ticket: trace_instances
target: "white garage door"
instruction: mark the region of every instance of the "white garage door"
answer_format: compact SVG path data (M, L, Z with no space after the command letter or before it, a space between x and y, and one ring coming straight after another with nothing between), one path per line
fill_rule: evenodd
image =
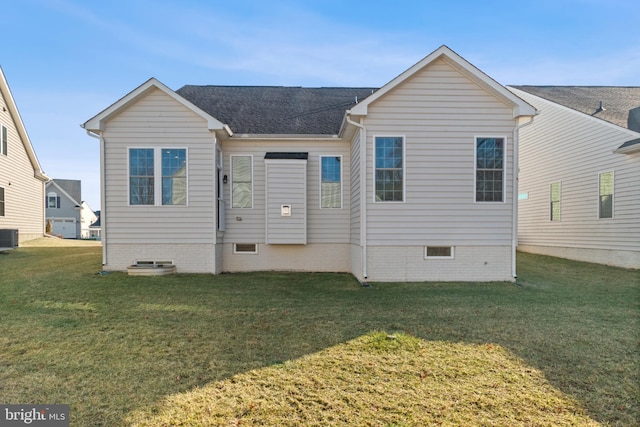
M57 236L61 236L65 238L76 238L76 226L74 218L56 218L52 220L52 234Z

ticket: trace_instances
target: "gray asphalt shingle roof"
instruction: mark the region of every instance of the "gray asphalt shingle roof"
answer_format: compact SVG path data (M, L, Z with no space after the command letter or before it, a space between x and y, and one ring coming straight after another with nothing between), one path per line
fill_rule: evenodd
M640 87L595 86L519 86L512 85L511 87L521 90L564 106L599 118L625 128L640 131L636 125L630 125L629 120L631 110L640 111ZM604 110L598 112L601 101Z
M81 194L81 181L79 180L57 179L52 180L71 197L78 203L82 203Z
M235 134L294 134L317 135L334 135L338 133L344 117L344 112L374 92L378 88L318 88L267 86L208 86L186 85L175 92L223 123L227 124Z

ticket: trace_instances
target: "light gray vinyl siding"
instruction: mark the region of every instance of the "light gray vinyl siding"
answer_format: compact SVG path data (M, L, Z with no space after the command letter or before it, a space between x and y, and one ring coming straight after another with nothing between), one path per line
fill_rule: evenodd
M266 213L266 244L307 244L307 160L265 160ZM290 208L287 213L282 212L285 207Z
M46 218L54 217L78 218L79 222L79 209L76 208L76 204L57 188L58 187L50 186L46 188L46 192L45 196L48 196L49 193L56 193L60 200L60 208L46 208Z
M5 112L0 108L0 125L7 127L7 155L0 154L0 187L4 188L5 202L5 215L0 217L0 229L18 229L20 241L44 235L44 183L34 177L34 168L27 154L24 143L19 136L14 120L7 107ZM7 105L1 92L0 97L2 105Z
M251 139L231 139L223 142L224 164L223 174L230 176L230 155L253 155L253 208L232 208L230 202L230 184L224 185L224 197L226 201L226 220L224 238L224 243L265 243L267 221L266 217L265 156L266 152L308 152L307 171L307 243L349 243L350 190L350 155L348 143L338 140L279 140L274 138L265 140ZM342 156L343 178L343 207L339 209L320 209L320 156L326 155Z
M506 105L461 74L442 60L439 59L369 106L365 124L367 128L367 240L370 245L422 245L443 246L466 245L510 245L512 240L512 201L513 131L515 124L512 107ZM405 138L405 198L403 202L373 202L373 141L376 136L401 136ZM504 183L506 189L504 202L475 202L474 186L475 178L474 160L475 140L477 136L506 138L506 149Z
M215 243L215 167L214 158L215 150L214 135L208 131L204 120L159 90L154 89L106 124L104 135L105 145L105 186L107 233L106 239L111 243ZM129 148L187 148L187 172L188 204L172 206L129 206L128 193L128 180L129 176L128 153Z
M522 129L520 144L520 193L528 193L528 199L519 201L519 244L523 245L640 251L640 157L640 153L630 154L618 154L612 152L625 142L638 137L629 131L514 89L517 94L540 110L533 124ZM598 175L604 172L614 172L614 202L612 219L598 219ZM549 221L549 183L562 181L562 204L561 221Z

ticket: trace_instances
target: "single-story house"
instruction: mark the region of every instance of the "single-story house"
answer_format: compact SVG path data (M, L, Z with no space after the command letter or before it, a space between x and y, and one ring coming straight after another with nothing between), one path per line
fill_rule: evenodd
M45 236L45 210L43 204L45 182L50 179L43 172L24 125L2 69L0 67L0 247L15 247L21 242Z
M281 270L349 272L362 281L513 281L516 275L518 138L520 127L532 120L537 110L447 47L443 45L380 88L335 88L206 86L186 86L174 91L153 77L83 124L88 134L99 140L101 153L103 262L105 270L125 270L134 263L173 263L178 271L215 273L260 270Z
M539 110L539 115L533 123L521 130L520 144L519 217L519 250L628 268L640 268L640 87L528 86L512 86L511 90Z

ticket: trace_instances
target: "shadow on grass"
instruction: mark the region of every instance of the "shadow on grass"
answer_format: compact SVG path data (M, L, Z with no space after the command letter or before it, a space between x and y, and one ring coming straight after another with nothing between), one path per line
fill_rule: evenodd
M524 254L519 255L520 286L509 284L428 283L376 284L370 289L361 288L351 275L340 274L259 273L220 275L181 275L169 277L129 277L119 272L100 276L99 248L33 248L16 250L11 256L0 258L0 308L4 317L0 329L0 402L70 403L73 425L123 425L130 417L159 415L168 396L191 396L241 375L258 372L326 351L376 330L405 333L432 342L481 346L491 342L517 356L525 364L540 371L553 387L582 405L593 419L613 425L633 425L640 415L639 337L640 283L638 272L571 262Z

